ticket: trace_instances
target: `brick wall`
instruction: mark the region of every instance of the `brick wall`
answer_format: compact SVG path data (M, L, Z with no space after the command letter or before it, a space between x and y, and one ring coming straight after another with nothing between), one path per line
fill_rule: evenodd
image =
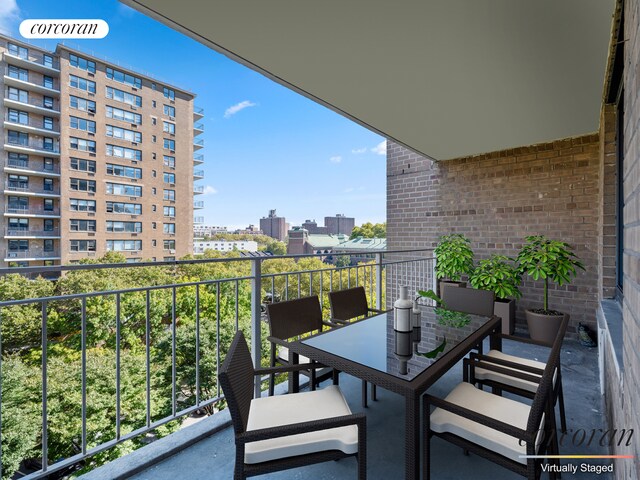
M571 243L587 268L571 284L550 290L550 307L571 314L570 332L575 332L578 322L585 322L595 327L595 314L598 296L599 181L600 146L598 133L585 136L469 157L437 162L416 154L392 142L387 143L387 199L388 249L431 248L437 244L439 236L452 232L463 233L470 239L477 258L485 258L494 252L516 257L526 235L542 234ZM519 328L524 328L524 309L542 306L542 283L525 279L522 288L524 295L518 303L517 320Z
M598 288L601 298L611 298L615 297L616 277L616 192L617 182L616 117L614 105L605 104L602 109L600 127L599 203L599 222L598 249L599 265Z

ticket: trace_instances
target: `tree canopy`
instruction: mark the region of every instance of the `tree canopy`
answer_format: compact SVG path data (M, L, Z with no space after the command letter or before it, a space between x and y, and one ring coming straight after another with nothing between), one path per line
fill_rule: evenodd
M354 227L349 239L353 239L358 237L371 238L386 238L386 222L373 224L370 221L359 226Z

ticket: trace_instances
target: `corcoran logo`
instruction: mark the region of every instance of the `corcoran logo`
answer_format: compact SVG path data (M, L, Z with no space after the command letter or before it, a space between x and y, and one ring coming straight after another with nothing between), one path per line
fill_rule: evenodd
M109 26L104 20L98 19L30 19L21 22L19 30L21 35L25 38L67 39L100 39L106 37L109 31Z

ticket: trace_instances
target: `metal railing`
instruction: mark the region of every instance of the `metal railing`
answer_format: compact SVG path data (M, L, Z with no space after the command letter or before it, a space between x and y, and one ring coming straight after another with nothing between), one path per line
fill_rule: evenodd
M39 195L60 195L60 188L57 186L51 189L46 189L42 187L37 188L27 183L6 181L5 186L5 190L15 192L21 192L26 193L26 192Z
M264 303L318 294L326 319L329 315L328 295L331 291L360 286L366 290L371 307L388 308L392 303L396 280L414 290L429 288L434 283L432 250L401 251L401 257L393 259L393 252L378 252L374 262L338 267L317 262L312 269L296 269L300 261L327 254L198 259L163 262L11 268L0 269L0 276L12 273L73 276L100 270L100 278L128 277L123 269L153 267L155 272L161 267L170 277L185 280L116 290L93 291L38 298L18 299L0 302L0 316L5 322L13 315L30 315L40 323L33 345L12 345L9 338L0 338L5 353L29 351L30 359L40 359L37 389L41 404L37 415L41 419L39 452L40 470L28 474L25 479L37 479L68 468L121 443L147 434L158 427L180 419L197 411L213 411L223 397L217 378L221 361L234 333L240 328L249 336L254 364L259 365L266 359L262 349L265 340ZM61 426L49 404L50 399L60 409L58 390L53 375L61 370L78 372L75 382L64 384L64 396L80 401L77 420ZM115 370L107 376L113 392L102 399L94 388L96 360L104 357ZM63 457L51 458L50 447L57 442L61 427L74 438ZM141 365L137 369L139 393L135 409L131 402L131 376L125 384L123 377L134 365ZM113 415L110 429L92 423L106 408ZM217 266L224 273L232 266L240 276L212 278L209 269ZM15 356L0 356L4 379L15 361ZM71 345L77 353L66 357L70 365L62 366L58 353ZM10 385L0 388L0 418L5 414L2 399L11 394ZM60 333L62 319L68 319L68 333ZM138 346L133 360L128 348L133 341ZM101 311L108 331L100 334ZM256 393L260 393L262 384L259 378L255 384ZM333 254L335 260L349 254ZM92 399L92 410L86 401ZM103 406L96 411L96 402Z
M27 122L21 121L16 121L11 119L8 113L6 113L4 118L6 122L12 123L16 125L21 125L36 128L50 132L55 133L60 133L59 129L53 128L47 128L45 125L44 120L37 120L32 118L28 118Z
M204 115L204 108L200 107L194 106L194 110L193 108L194 114L199 115Z
M204 177L204 170L194 170L193 175L195 177Z
M60 92L60 86L59 81L55 79L47 85L44 80L44 76L40 74L34 74L33 72L29 72L26 76L19 74L12 73L8 67L6 67L4 72L7 77L15 79L24 82L29 83L35 86L46 88L56 92Z
M53 113L60 113L59 102L54 99L53 103L45 104L43 99L32 96L34 95L29 95L26 99L21 97L13 97L9 95L8 91L5 91L5 100L8 100L45 109Z
M36 163L36 162L18 158L7 158L6 163L5 162L6 167L26 170L34 172L39 172L51 174L59 174L60 170L59 165L55 164L54 165L41 163Z
M15 237L24 236L29 236L52 237L56 237L60 236L60 232L57 228L50 230L37 229L21 228L16 228L6 227L5 232L5 236L17 236Z
M5 139L5 144L20 147L28 148L38 150L47 153L59 153L60 149L59 145L54 143L51 147L45 146L43 141L34 140L30 139L26 141L21 139L17 139L6 136Z
M57 207L52 210L47 210L42 206L21 206L23 205L16 206L8 204L5 207L5 213L9 214L26 215L41 215L60 216L60 209Z
M195 130L204 131L204 129L205 127L203 122L199 122L201 123L194 124L193 129Z
M37 259L46 258L58 257L61 255L57 250L45 251L41 249L37 250L29 249L27 250L21 250L15 251L5 250L3 258L11 260L12 259L16 259L16 260L28 258L33 258Z
M58 60L57 60L51 56L47 58L42 54L35 54L30 50L26 56L20 55L15 55L7 51L5 53L6 57L13 58L24 60L40 65L57 70L60 68Z
M193 204L193 208L196 209L203 209L204 207L204 201L195 201Z
M200 185L196 186L194 186L194 194L204 194L204 186Z

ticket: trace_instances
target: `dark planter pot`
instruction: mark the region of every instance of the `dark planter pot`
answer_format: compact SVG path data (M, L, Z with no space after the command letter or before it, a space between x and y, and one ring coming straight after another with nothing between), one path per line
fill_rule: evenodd
M467 282L461 281L454 281L443 279L445 280L438 280L437 284L438 288L436 294L441 297L441 292L443 288L454 287L464 288L467 286Z
M505 300L499 299L494 302L494 314L502 318L502 334L511 335L515 332L515 320L516 304L515 300Z
M554 315L549 315L537 313L530 310L526 310L525 313L530 336L534 340L541 341L551 345L557 336L562 320L566 314Z

